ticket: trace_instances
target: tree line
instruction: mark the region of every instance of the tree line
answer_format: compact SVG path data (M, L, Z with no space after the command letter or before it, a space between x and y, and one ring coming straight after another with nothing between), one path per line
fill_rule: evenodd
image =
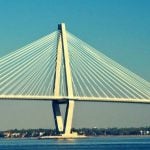
M141 127L139 128L82 128L78 129L74 128L73 127L72 132L76 132L80 135L91 136L117 136L134 135L150 135L150 127ZM15 130L0 131L0 136L1 138L8 137L6 138L16 137L20 137L24 138L31 137L48 136L52 136L57 135L57 133L55 129L23 129L19 130L17 129L13 129Z

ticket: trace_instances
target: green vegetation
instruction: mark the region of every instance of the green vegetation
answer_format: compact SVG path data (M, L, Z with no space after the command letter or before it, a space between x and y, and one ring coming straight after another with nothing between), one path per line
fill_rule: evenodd
M111 135L115 136L124 135L150 135L150 127L143 127L139 128L91 128L93 129L89 128L75 129L72 130L79 133L77 134L83 134L87 136L104 136Z
M118 136L135 135L150 135L150 127L142 127L140 128L85 128L77 129L73 128L72 130L73 132L77 132L79 135L94 136ZM33 137L48 136L52 136L57 135L57 134L56 130L52 129L24 129L20 130L14 129L15 130L1 131L0 134L0 138L28 138Z

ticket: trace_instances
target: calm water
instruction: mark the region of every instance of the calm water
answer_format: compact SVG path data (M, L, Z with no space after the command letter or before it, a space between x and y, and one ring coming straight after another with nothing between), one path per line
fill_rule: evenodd
M150 137L106 137L103 138L89 138L85 139L65 140L56 140L52 139L48 140L44 140L26 139L13 139L9 140L5 139L0 139L0 150L68 150L66 149L71 150L76 149L80 150L84 149L88 150L92 150L92 149L96 150L100 149L101 150L143 150L150 150Z

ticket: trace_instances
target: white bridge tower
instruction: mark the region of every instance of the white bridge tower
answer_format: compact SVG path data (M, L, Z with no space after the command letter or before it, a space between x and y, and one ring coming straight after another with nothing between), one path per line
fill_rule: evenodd
M57 54L56 59L56 63L54 87L54 96L60 96L60 84L61 68L62 64L60 63L64 63L65 77L66 81L65 79L66 84L67 94L68 97L73 97L72 79L71 68L70 69L69 55L67 42L67 38L65 24L63 23L58 25L58 30L60 30L60 35L58 39ZM74 100L69 99L65 99L63 100L57 100L52 101L53 112L54 116L56 129L59 134L65 136L72 136L71 130L72 126L73 115L74 105ZM60 104L66 104L66 109L64 121L63 120L60 109ZM65 59L62 61L63 57Z

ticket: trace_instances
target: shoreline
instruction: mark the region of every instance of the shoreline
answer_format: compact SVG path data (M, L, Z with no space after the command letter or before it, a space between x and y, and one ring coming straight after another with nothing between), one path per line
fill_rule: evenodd
M8 137L0 138L0 140L6 139L4 140L19 140L17 139L22 140L29 140L27 139L36 140L47 140L50 139L48 140L55 139L57 140L62 139L60 140L65 139L63 140L72 139L82 139L95 138L112 138L110 137L114 138L112 137L117 138L117 137L122 138L130 138L128 137L133 138L138 138L136 137L141 138L145 138L146 137L150 138L150 135L105 135L107 136L103 135L99 135L101 136L85 136L82 138L81 137L77 137L73 138L74 137L70 138L55 138L55 136L50 136L50 138L46 138L36 137L29 137L21 138L23 137L11 138L6 138Z

